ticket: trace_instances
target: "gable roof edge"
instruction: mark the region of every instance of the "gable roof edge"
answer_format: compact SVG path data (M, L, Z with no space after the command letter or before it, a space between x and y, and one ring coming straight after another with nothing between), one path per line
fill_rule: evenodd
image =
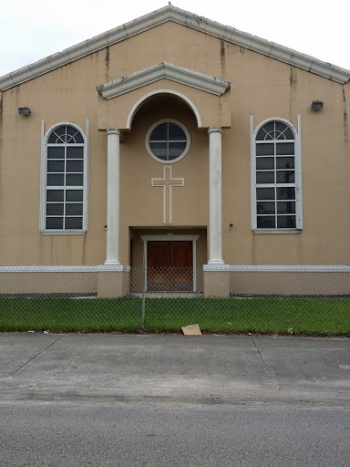
M342 84L350 80L350 71L280 45L205 18L178 8L170 4L153 12L75 45L55 54L51 55L28 66L23 67L0 78L0 91L4 91L32 79L119 42L168 21L172 21L226 41L259 53Z
M134 90L164 78L219 96L223 95L230 87L230 83L205 74L184 68L164 61L163 63L144 69L130 75L104 84L97 87L97 90L105 99L109 100L118 96Z

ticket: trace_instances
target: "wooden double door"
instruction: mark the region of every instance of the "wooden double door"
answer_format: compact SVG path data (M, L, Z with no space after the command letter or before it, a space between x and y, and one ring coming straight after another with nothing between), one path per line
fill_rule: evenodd
M149 241L147 244L147 290L156 292L191 292L193 289L193 252L192 241Z

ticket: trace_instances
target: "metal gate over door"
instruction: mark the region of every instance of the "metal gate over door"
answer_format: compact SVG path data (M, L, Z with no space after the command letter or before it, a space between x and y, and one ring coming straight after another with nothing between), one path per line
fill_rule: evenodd
M147 287L148 291L161 292L191 292L193 289L193 262L192 241L149 241L147 244Z

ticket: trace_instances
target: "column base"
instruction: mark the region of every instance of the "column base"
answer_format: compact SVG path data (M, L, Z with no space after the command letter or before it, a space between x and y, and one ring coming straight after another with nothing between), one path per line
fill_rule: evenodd
M129 277L130 273L127 271L99 271L97 274L97 298L115 298L127 295L129 292L130 281Z
M207 298L213 297L220 298L228 298L230 295L230 272L221 270L219 271L215 271L204 271L204 297Z
M224 260L220 259L212 259L208 261L208 265L225 265Z
M121 265L120 261L116 260L107 260L103 263L106 265Z

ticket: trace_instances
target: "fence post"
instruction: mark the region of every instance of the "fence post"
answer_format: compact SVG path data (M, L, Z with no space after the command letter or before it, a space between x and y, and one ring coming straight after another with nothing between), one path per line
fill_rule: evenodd
M141 330L144 330L145 324L145 298L146 278L146 270L145 257L145 253L143 253L143 258L142 277L142 307L141 326Z

